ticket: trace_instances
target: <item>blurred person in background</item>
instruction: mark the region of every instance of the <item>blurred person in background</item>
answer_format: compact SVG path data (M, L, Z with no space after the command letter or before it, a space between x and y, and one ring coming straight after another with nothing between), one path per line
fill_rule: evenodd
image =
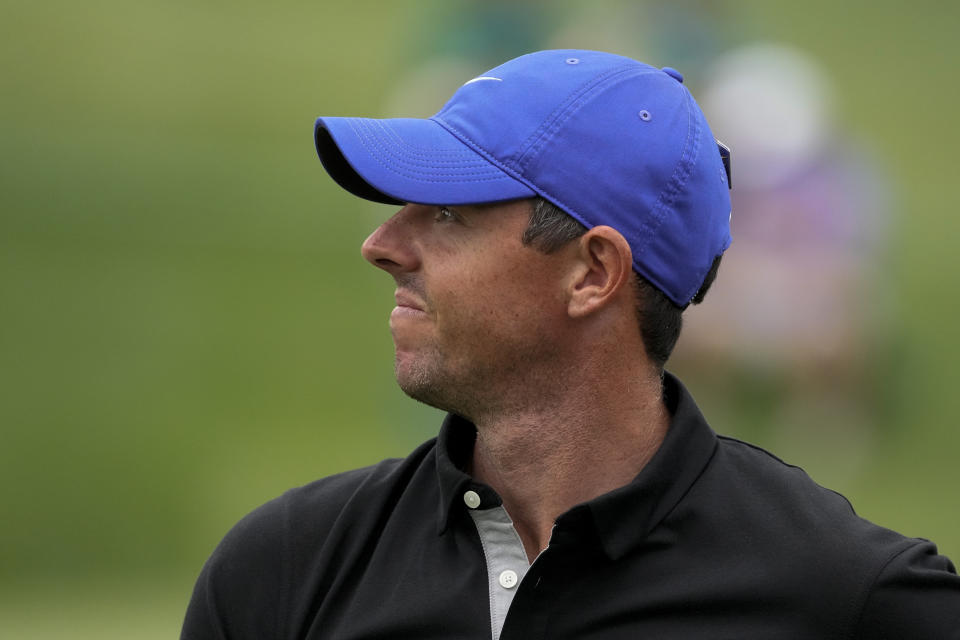
M876 418L869 364L880 340L891 297L878 291L889 220L889 191L873 160L832 123L832 90L825 74L811 58L782 44L751 44L720 55L710 68L702 98L715 133L737 150L737 173L731 229L738 247L724 262L725 277L718 282L711 304L695 310L686 318L685 339L676 352L673 365L697 378L700 371L714 383L710 405L752 422L753 431L780 445L798 448L797 441L832 452L829 466L836 468L841 457L847 473L853 473L869 443ZM809 436L816 427L816 445Z
M396 306L390 316L397 382L409 396L448 412L438 435L405 458L333 476L289 492L249 514L229 532L203 568L187 613L182 638L556 637L629 638L801 637L822 638L960 638L960 582L951 563L929 541L907 538L858 518L847 501L762 449L715 434L680 381L663 369L678 338L684 309L706 296L730 241L730 153L717 142L678 72L591 50L554 50L522 56L469 79L431 119L319 118L314 137L324 168L339 185L361 198L401 207L364 242L362 255L396 281Z

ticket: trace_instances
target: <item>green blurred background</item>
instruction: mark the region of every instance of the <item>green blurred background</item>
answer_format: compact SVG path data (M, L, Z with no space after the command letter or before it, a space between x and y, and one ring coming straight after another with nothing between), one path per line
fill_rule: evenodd
M392 382L392 347L386 325L393 284L362 262L358 245L392 209L354 200L326 178L312 148L311 129L316 115L426 116L395 111L397 81L441 55L454 55L473 72L437 89L442 96L497 62L545 45L622 50L624 34L656 39L662 20L676 20L651 3L594 3L606 19L577 30L578 3L348 2L92 1L80 4L52 0L44 3L4 2L0 30L0 378L0 636L7 638L175 638L196 573L220 537L243 514L286 489L329 473L404 454L437 430L439 414L405 399ZM865 368L873 436L852 467L833 439L765 427L763 406L780 397L754 378L736 404L718 394L708 367L685 361L682 372L717 430L757 440L849 497L863 516L908 534L932 538L947 555L960 560L960 487L957 374L957 216L958 9L943 2L730 2L676 3L698 19L690 38L658 43L651 63L681 67L696 93L696 69L712 50L763 39L792 44L819 62L835 82L837 121L878 156L895 192L887 256L878 289L886 304L883 339L872 346ZM823 427L815 389L806 396L811 427ZM612 19L620 36L604 32Z

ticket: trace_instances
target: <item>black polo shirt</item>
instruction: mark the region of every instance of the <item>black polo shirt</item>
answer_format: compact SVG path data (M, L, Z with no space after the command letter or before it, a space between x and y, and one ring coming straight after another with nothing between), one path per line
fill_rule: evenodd
M749 444L715 435L682 385L669 375L665 381L665 401L673 416L665 442L632 483L571 509L558 519L548 548L536 559L517 586L500 639L900 638L921 639L960 638L960 582L950 562L929 541L910 539L859 518L844 497L818 486L802 471ZM474 446L475 427L460 417L447 417L438 438L421 446L408 457L329 477L289 492L252 512L230 531L206 563L196 585L183 628L182 639L257 639L490 638L490 585L479 534L462 496L474 490L485 508L501 504L496 492L462 472Z

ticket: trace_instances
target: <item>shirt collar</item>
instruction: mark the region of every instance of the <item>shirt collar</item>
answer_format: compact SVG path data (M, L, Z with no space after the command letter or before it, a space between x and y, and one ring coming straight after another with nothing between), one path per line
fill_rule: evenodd
M436 465L439 484L440 500L438 518L438 533L442 534L448 528L454 510L464 508L463 495L468 490L475 490L481 498L481 506L487 507L500 504L500 499L490 487L474 481L463 469L468 469L476 439L476 427L463 417L453 414L448 414L443 423L437 441Z
M660 448L632 482L587 503L592 513L600 541L607 556L614 560L620 558L645 538L682 499L710 461L717 447L717 436L709 426L688 391L677 378L667 372L663 383L665 403L672 416L669 429Z
M711 458L717 446L717 437L705 420L688 391L676 377L666 372L663 383L664 401L672 417L668 431L659 449L634 480L628 484L575 507L557 519L581 519L589 509L603 551L612 559L620 558L641 541L679 502L699 476ZM484 507L502 504L492 488L474 481L466 472L477 434L474 425L464 418L451 414L444 420L437 442L437 470L440 493L438 532L443 533L449 525L454 510L463 508L463 493L468 490L476 490Z

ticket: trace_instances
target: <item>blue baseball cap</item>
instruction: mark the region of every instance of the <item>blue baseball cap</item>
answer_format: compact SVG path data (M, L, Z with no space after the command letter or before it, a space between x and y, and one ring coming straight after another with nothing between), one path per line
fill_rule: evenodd
M703 115L675 69L659 69L619 55L585 50L549 50L523 55L465 82L439 112L429 119L317 118L314 141L324 168L339 185L361 198L389 204L413 203L439 205L476 204L542 196L589 228L600 225L612 226L629 241L634 268L680 306L686 306L697 292L713 262L730 244L729 151L715 140Z

